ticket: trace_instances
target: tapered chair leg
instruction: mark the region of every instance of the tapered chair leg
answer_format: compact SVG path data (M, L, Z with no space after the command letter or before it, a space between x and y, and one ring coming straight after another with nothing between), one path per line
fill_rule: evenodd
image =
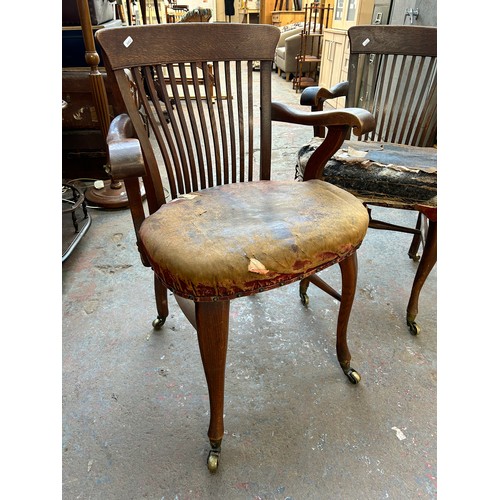
M207 382L210 405L210 421L208 433L211 447L207 460L207 464L210 472L217 472L224 429L223 421L224 387L228 334L230 301L218 301L216 302L197 302L195 308L198 340L200 352Z
M424 249L416 272L407 308L407 312L406 321L411 333L416 336L420 331L420 327L416 322L416 317L418 313L418 304L420 292L429 274L433 268L437 260L437 221L433 221L429 220L428 227Z
M344 372L351 383L356 384L361 380L359 373L350 367L351 355L348 348L347 341L347 329L350 315L355 295L357 280L357 254L355 253L343 260L340 264L342 279L342 285L341 298L337 326L337 339L336 348L338 360Z
M152 324L155 330L160 330L169 314L167 293L167 289L155 274L154 282L155 296L158 315Z

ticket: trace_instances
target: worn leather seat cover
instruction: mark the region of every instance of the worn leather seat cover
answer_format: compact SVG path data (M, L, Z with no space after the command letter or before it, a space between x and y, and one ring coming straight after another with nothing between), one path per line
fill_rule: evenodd
M345 142L333 157L329 159L323 171L323 180L348 191L366 203L410 210L419 209L425 213L434 214L428 217L435 221L437 212L437 149L430 147L419 147L397 144L355 140ZM322 142L321 138L315 137L299 150L296 168L296 179L302 179L307 163Z
M361 202L349 193L321 180L311 180L306 182L286 181L264 181L230 184L203 190L167 203L143 222L140 231L141 244L153 269L166 286L176 294L197 301L228 299L263 291L300 279L339 261L353 252L361 243L368 228L368 214Z

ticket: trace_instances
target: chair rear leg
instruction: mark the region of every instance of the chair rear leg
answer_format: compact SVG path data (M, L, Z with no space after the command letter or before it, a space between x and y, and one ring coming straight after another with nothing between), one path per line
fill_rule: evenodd
M194 328L197 329L196 323L196 319L195 304L192 300L187 299L174 294L174 298L175 298L180 308L185 316Z
M360 382L361 377L357 371L350 367L351 355L348 348L347 341L347 329L356 289L357 279L357 254L355 253L339 263L342 277L342 291L337 326L337 339L336 348L338 360L344 372L351 383L356 384Z
M168 306L167 289L159 279L155 274L154 282L155 296L158 315L152 324L155 330L161 329L169 313Z
M418 312L418 303L420 292L429 274L433 268L437 260L437 221L429 221L425 245L414 280L407 309L406 321L411 333L416 336L420 331L420 326L415 322Z
M309 298L307 294L307 290L310 283L312 283L325 292L339 301L341 300L341 295L321 278L316 274L314 274L300 281L300 285L299 290L301 300L303 305L307 306L309 303Z
M207 465L210 472L216 472L218 467L224 429L223 420L224 390L225 372L228 336L230 301L218 301L216 302L197 302L195 306L198 342L208 387L210 406L210 422L208 432L211 448L207 460Z
M420 212L418 213L417 222L415 228L418 232L413 237L411 245L408 252L408 255L413 261L418 262L420 258L418 254L418 250L420 245L423 241L421 230L423 214Z
M299 288L299 292L301 301L304 306L308 306L309 302L309 298L307 294L307 290L310 282L310 278L305 278L300 281Z

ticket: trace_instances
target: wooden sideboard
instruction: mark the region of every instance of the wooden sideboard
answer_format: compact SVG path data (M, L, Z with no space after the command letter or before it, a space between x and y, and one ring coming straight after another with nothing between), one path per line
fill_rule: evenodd
M273 11L271 19L273 25L278 26L283 26L294 23L299 22L303 22L305 17L305 11Z

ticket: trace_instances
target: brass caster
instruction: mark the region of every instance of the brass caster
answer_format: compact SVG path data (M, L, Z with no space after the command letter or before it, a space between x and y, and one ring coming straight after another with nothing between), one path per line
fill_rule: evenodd
M415 320L407 320L407 324L412 335L416 336L420 333L421 329L419 325L417 324Z
M307 294L308 293L300 293L300 298L303 305L307 307L309 303L309 298Z
M409 258L411 259L415 262L419 262L421 257L420 255L416 253L414 254L408 253Z
M152 323L152 325L155 330L159 330L161 329L165 322L166 318L165 318L158 316Z
M355 370L351 368L348 369L344 371L344 372L350 382L355 385L359 383L361 381L361 377L359 373Z
M220 448L216 449L214 449L210 450L210 451L207 458L207 464L208 470L212 473L216 473L218 469L220 456Z

